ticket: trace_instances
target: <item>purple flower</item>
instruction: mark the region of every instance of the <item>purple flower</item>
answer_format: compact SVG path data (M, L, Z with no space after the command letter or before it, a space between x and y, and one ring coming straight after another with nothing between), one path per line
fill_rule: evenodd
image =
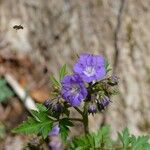
M75 75L77 74L73 75L69 75L65 76L63 80L62 81L62 87L61 94L64 99L69 103L72 105L70 106L79 106L82 101L86 98L87 94L87 90L82 80L79 75Z
M49 136L57 136L59 133L60 129L58 125L59 124L55 125L49 133Z
M89 83L90 82L92 82L94 80L99 80L103 78L106 74L105 64L105 60L103 56L88 54L82 54L75 65L74 66L74 72L80 75L83 80Z

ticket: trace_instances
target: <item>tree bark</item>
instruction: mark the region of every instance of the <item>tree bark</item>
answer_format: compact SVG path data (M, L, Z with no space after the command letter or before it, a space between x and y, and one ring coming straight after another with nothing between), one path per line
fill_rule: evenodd
M150 133L150 104L149 100L150 94L150 62L149 64L150 56L150 21L150 1L146 0L114 0L52 0L0 0L0 49L4 51L15 51L28 53L32 57L40 62L48 62L51 72L56 74L58 69L62 64L66 63L70 66L74 63L76 53L88 52L97 54L101 54L105 56L109 59L115 74L119 75L120 79L119 90L120 88L120 94L113 98L113 102L106 113L102 114L100 117L96 115L94 120L91 116L90 119L91 121L90 126L92 131L102 123L106 122L112 125L112 128L114 133L127 125L133 133L146 132ZM12 26L20 24L25 28L22 30L14 30Z

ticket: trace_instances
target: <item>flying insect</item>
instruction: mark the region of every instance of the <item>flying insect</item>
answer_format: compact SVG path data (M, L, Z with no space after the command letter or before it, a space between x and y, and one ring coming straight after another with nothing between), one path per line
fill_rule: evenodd
M21 25L17 25L13 26L14 29L19 30L25 28Z

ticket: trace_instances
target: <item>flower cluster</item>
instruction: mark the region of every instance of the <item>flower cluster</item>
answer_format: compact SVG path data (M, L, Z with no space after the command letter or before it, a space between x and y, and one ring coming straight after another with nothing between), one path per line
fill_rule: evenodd
M79 106L82 101L85 100L88 94L88 92L84 82L89 83L95 82L100 80L103 79L106 74L105 63L105 59L101 56L89 54L82 54L75 65L74 66L73 71L74 69L74 74L72 75L65 76L61 83L62 83L62 88L61 92L62 96L66 101L70 103L71 106Z
M66 103L71 106L74 107L80 106L83 101L88 103L87 108L87 112L91 113L95 113L104 109L109 105L110 101L110 97L113 93L111 87L117 85L118 83L118 77L114 76L107 77L107 72L106 61L104 57L99 55L87 54L81 54L77 61L74 65L73 70L73 74L69 75L65 75L61 80L60 96L64 101L64 103ZM61 110L62 106L62 104L58 101L50 104L52 110L56 112L57 111ZM48 102L45 102L45 106L49 105Z

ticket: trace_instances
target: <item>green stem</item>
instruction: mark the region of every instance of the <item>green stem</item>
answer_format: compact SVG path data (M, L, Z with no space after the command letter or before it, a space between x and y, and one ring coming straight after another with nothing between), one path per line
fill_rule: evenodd
M74 107L79 113L79 115L80 113L83 119L76 119L78 120L74 119L77 121L81 121L83 123L85 135L86 134L90 133L89 132L88 119L88 114L86 110L86 107L88 103L85 102L84 111L82 112L78 107Z
M84 130L85 135L89 133L88 118L88 114L86 112L83 116L83 120Z
M88 119L88 113L86 108L88 103L86 102L85 101L84 107L84 111L82 116L83 118L83 122L85 135L89 133L89 125L88 122L89 124Z
M82 115L83 115L83 112L77 107L73 107Z

